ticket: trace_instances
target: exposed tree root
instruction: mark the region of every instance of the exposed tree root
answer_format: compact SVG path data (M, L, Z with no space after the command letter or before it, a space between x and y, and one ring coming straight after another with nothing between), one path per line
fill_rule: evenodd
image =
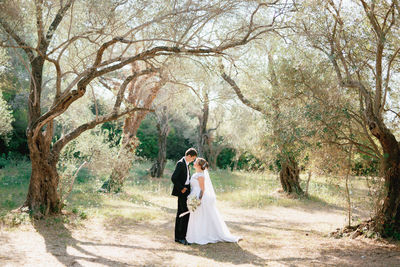
M330 237L339 238L345 237L349 237L352 239L354 239L358 237L372 238L376 239L381 238L381 237L380 233L374 230L375 229L374 225L374 221L375 220L372 219L365 221L355 226L346 226L343 228L337 228L335 232L330 233Z

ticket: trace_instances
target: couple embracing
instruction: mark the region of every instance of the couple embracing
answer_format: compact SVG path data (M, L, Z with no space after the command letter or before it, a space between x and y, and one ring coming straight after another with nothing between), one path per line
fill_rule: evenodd
M230 234L229 230L218 212L216 205L216 197L208 171L208 164L206 160L202 158L197 158L197 152L194 148L190 148L186 152L184 157L177 162L176 166L171 178L174 185L172 195L178 196L178 206L175 224L175 241L182 244L187 245L194 243L204 245L202 244L221 242L237 242L240 238ZM183 216L181 215L188 211L187 202L188 196L197 198L201 203L194 211ZM196 173L190 176L189 164L194 161Z

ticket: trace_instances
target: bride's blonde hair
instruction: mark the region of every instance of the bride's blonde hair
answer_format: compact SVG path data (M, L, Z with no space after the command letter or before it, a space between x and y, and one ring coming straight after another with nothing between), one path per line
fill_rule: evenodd
M197 162L200 166L202 170L208 169L209 165L207 161L203 158L197 158Z

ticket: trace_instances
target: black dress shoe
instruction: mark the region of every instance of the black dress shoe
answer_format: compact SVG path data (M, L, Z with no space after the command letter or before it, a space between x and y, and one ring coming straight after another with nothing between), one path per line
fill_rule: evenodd
M187 239L175 239L175 242L185 245L191 245L185 240Z

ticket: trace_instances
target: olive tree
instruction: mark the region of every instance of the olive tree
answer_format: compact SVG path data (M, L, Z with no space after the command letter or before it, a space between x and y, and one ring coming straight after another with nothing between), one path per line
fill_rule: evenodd
M384 235L393 235L400 232L400 148L391 123L392 119L398 120L398 103L391 101L397 98L398 92L398 76L395 71L399 66L398 56L400 51L399 28L400 10L398 1L370 1L361 0L357 1L321 1L303 2L299 7L299 14L297 28L307 40L311 47L319 51L330 64L330 68L335 72L338 85L354 92L358 97L361 114L359 120L378 143L378 150L381 154L381 169L385 182L385 193L377 214L373 221L374 229ZM320 4L324 8L319 8Z

